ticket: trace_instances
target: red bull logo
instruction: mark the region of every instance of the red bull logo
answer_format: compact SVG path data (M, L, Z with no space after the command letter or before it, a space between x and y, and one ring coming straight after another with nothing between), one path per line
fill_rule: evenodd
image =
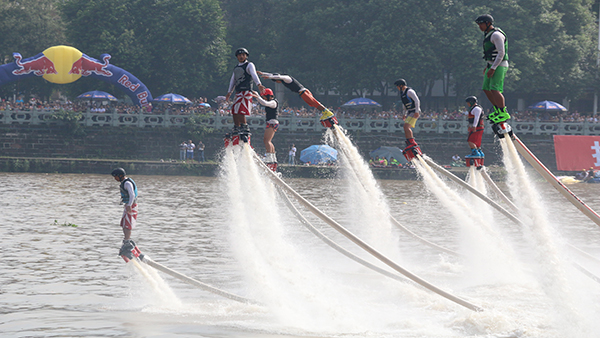
M35 56L24 59L21 54L17 53L12 54L16 62L0 65L1 70L6 76L0 77L0 81L8 82L17 80L21 78L37 76L42 77L47 81L58 84L66 84L74 82L83 77L93 77L118 86L135 102L141 106L150 109L152 98L151 94L144 84L131 74L124 70L109 63L112 55L102 54L99 60L88 56L71 46L60 45L50 47Z
M21 75L28 74L33 72L35 76L43 76L47 74L58 74L53 62L47 57L43 53L37 56L24 61L22 61L22 55L19 53L14 53L13 56L15 58L15 62L20 69L16 69L11 72L15 75Z
M98 60L91 58L87 55L83 54L80 59L74 62L68 74L77 74L86 77L93 73L97 75L109 77L113 75L112 72L105 69L109 64L109 59L112 57L108 54L101 55L103 62L99 62Z

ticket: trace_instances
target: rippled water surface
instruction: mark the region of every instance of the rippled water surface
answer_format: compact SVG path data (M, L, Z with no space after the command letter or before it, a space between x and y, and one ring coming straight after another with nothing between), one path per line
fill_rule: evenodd
M564 317L558 309L562 303L540 287L545 279L529 263L526 252L536 252L527 243L519 227L497 213L490 214L499 230L492 242L505 241L525 267L515 267L515 276L499 276L422 246L395 228L373 233L385 220L360 210L364 202L353 202L352 183L347 177L320 180L286 179L297 192L337 221L361 236L374 239L387 236L399 248L385 250L393 259L428 280L486 308L483 313L475 313L408 282L397 282L355 264L325 245L303 227L277 198L267 178L256 183L264 185L264 194L256 192L263 188L241 181L241 189L232 189L231 173L219 178L196 177L132 176L139 188L139 219L132 236L140 248L154 260L181 273L224 290L259 301L259 306L239 303L196 288L162 273L145 275L132 263L126 264L117 255L122 239L118 185L109 175L33 174L0 173L0 337L447 337L549 337L561 332L556 320L584 327L579 331L592 337L600 331L592 319L599 315L600 285L573 269L567 271L568 285L576 289L567 303L582 320ZM391 215L413 231L434 242L462 252L465 235L457 218L419 181L377 181ZM600 229L556 192L532 174L549 218L560 238L600 258ZM370 261L377 262L301 207L309 221L344 247ZM600 184L576 184L569 187L593 208L600 211ZM590 271L600 275L600 266L593 261L578 261ZM569 255L564 261L578 260Z

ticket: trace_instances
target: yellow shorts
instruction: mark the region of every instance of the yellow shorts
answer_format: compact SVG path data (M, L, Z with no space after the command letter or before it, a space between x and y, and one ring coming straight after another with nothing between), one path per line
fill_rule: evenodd
M413 128L415 128L416 124L416 123L418 119L410 115L406 117L404 121L406 123L404 124L408 124Z

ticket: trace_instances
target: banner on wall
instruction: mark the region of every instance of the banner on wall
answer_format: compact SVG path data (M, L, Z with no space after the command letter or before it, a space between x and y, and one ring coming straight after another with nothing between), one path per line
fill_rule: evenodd
M558 170L565 171L579 171L591 168L600 169L600 136L586 136L564 135L554 135L554 144L557 167Z
M108 63L111 57L108 53L101 55L101 61L86 55L75 48L68 46L53 46L34 56L25 59L18 53L12 54L16 62L0 65L0 85L21 79L34 76L41 77L50 82L60 84L72 83L82 77L92 77L113 84L127 94L133 102L143 107L149 107L152 100L151 93L143 83L133 75L125 70Z

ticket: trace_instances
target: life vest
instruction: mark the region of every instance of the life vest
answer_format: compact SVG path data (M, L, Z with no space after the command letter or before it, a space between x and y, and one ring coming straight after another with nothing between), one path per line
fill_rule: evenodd
M266 121L268 121L273 119L277 119L279 111L279 104L277 100L275 98L274 100L277 104L275 108L266 107L265 105Z
M475 105L471 107L468 113L468 118L469 126L472 126L475 118L475 115L471 113L475 107L478 107L482 109L476 129L477 131L482 130L484 129L483 116L483 109L480 105L476 104Z
M127 181L131 182L133 186L135 196L133 196L134 201L132 202L136 204L137 197L138 195L137 186L134 181L130 178L127 178L121 182L120 187L121 199L124 204L128 204L130 200L129 192L125 188L124 186Z
M236 92L247 91L252 89L253 80L250 74L248 74L246 70L250 62L245 62L245 63L237 65L234 69L235 88Z
M504 45L505 54L502 60L508 60L508 39L506 35L500 28L495 28L484 34L483 47L483 59L487 61L495 61L498 51L495 46L491 41L491 37L493 33L497 31L504 35L505 38Z
M403 103L404 106L409 113L414 112L416 106L414 100L407 95L408 91L412 88L408 87L401 93L401 99Z

